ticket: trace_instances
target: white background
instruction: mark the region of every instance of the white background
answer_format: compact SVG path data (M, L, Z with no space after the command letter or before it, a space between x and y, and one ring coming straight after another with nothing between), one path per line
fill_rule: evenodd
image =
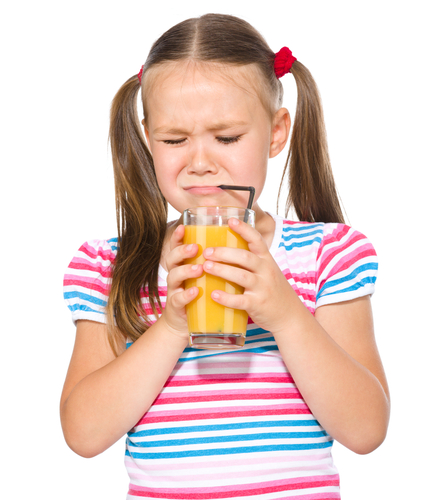
M380 259L380 273L373 301L377 339L393 395L391 425L385 443L371 455L358 456L336 443L333 453L341 475L343 500L432 498L435 493L435 344L436 324L434 316L435 250L436 125L435 24L431 1L285 1L267 2L205 1L152 3L147 1L24 1L10 2L1 12L1 181L2 245L1 327L3 342L1 369L2 397L1 429L4 457L0 490L1 498L90 499L124 499L128 481L123 464L124 444L122 440L100 456L88 460L75 455L64 442L59 421L58 403L74 340L74 328L62 297L62 276L76 249L87 239L116 236L112 169L107 141L109 106L119 86L139 70L153 41L176 22L208 12L232 13L250 22L263 34L275 52L286 44L310 70L318 83L323 99L331 158L338 186L351 225L365 233L375 245ZM280 174L286 153L272 163L268 181L260 202L264 209L275 211ZM293 110L296 94L292 76L284 80L286 106Z

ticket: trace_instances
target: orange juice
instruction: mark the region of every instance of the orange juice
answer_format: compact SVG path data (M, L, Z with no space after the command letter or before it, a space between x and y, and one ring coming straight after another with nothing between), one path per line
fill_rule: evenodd
M243 337L242 342L237 345L243 345L246 331L248 316L246 311L226 307L215 302L211 297L211 293L215 290L219 290L234 294L241 294L245 291L241 286L217 277L203 273L200 278L186 280L185 287L189 288L195 286L199 288L199 295L186 307L189 332L193 334L203 334L221 336L225 337L229 334ZM203 264L205 260L202 254L204 249L208 247L226 247L248 249L248 244L243 238L226 226L216 226L186 225L185 229L184 244L196 243L200 246L197 256L191 259L187 259L186 263L193 264Z

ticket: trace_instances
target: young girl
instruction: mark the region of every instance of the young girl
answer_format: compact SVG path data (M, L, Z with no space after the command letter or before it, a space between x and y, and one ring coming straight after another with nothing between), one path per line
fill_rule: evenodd
M144 67L121 87L112 104L110 136L114 162L119 238L85 243L71 262L65 278L65 296L77 327L76 341L61 400L61 418L66 442L77 453L88 458L103 452L127 432L125 462L131 480L127 498L200 499L255 497L262 499L340 499L338 474L330 455L334 438L357 453L369 453L384 441L389 417L389 399L386 381L374 338L369 296L373 293L377 267L375 250L364 236L343 223L329 162L318 90L308 70L285 48L275 55L257 31L244 21L230 16L210 14L180 23L164 34L153 46ZM205 272L231 280L246 288L240 297L213 291L212 298L222 305L247 311L250 318L245 346L237 350L206 351L189 348L185 308L200 293L197 288L184 289L184 281ZM183 245L184 228L179 221L167 223L167 202L180 212L189 207L225 205L244 207L248 201L244 192L220 190L222 184L255 186L256 229L234 219L230 226L248 242L250 250L206 247L204 266L190 266L183 262L197 253L198 245ZM288 158L289 191L287 210L293 206L301 222L293 222L263 211L257 202L265 181L268 161L285 148L292 123L288 111L281 106L282 88L279 78L291 72L297 82L298 100ZM141 126L136 113L136 96L141 89L144 115Z

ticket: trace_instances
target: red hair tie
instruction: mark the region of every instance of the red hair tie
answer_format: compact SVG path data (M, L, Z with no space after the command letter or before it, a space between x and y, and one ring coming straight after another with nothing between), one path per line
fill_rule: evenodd
M141 69L138 74L138 79L141 86L142 77L142 74L144 65L142 65Z
M275 54L274 67L275 74L278 79L290 71L293 64L297 59L293 56L291 50L287 47L282 47L280 51Z

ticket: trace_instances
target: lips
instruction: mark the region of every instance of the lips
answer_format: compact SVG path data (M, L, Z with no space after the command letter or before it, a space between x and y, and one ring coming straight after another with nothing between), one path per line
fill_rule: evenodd
M215 186L191 186L184 189L191 194L196 195L209 195L224 192L219 187Z

